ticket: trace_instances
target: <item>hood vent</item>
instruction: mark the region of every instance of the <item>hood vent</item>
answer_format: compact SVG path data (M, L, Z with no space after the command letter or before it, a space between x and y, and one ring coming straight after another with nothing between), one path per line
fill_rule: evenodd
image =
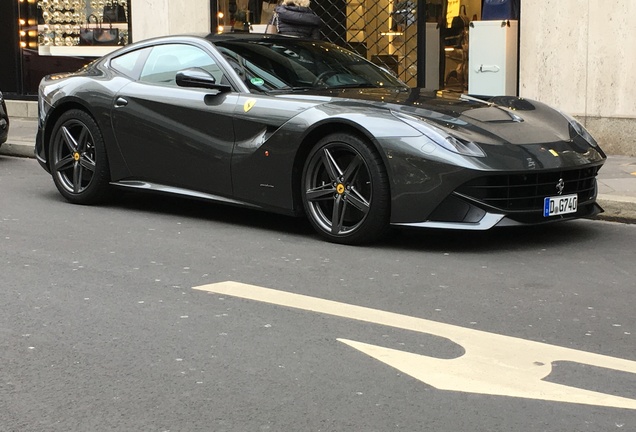
M523 118L512 112L496 106L490 106L488 107L482 107L464 111L463 116L482 122L489 123L507 123L512 122L516 123L523 122Z

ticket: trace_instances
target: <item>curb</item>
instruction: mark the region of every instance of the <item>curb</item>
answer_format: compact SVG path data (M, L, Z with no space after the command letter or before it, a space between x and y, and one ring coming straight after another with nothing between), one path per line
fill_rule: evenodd
M12 142L7 141L0 146L0 154L10 156L28 158L34 158L34 143L19 143L14 141Z
M5 99L7 110L11 119L14 117L24 118L37 119L38 115L38 101L22 100L11 100Z
M37 114L37 105L35 102L13 101L6 101L9 110L9 106L17 112L14 116L12 110L10 116L9 135L7 141L0 146L0 154L19 157L27 157L34 158L35 137L36 137L38 123Z
M625 223L630 224L636 224L636 200L619 196L605 195L600 195L597 199L598 204L604 209L604 213L597 215L596 219L608 221Z

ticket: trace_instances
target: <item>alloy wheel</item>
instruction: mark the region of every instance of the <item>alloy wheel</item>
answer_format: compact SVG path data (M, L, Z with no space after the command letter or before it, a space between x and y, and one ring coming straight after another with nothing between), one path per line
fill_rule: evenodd
M312 220L318 224L322 230L336 236L345 235L354 231L363 224L369 212L373 195L373 188L369 168L363 157L352 147L344 143L338 143L325 146L313 156L307 168L307 173L305 177L305 195Z
M61 115L55 126L49 146L49 166L55 184L58 190L68 201L78 204L94 204L107 198L110 194L110 171L104 143L100 129L94 120L89 114L82 110L72 109Z
M87 126L77 120L73 119L68 121L61 126L55 139L52 163L52 170L62 186L65 189L70 193L77 194L81 193L89 187L94 176L96 170L94 139Z

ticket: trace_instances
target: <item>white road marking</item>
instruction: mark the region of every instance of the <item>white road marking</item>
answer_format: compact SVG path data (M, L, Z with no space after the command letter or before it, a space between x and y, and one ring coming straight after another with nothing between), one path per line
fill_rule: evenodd
M505 396L619 408L636 409L636 400L543 381L551 372L553 362L567 361L636 374L636 362L628 360L501 335L389 312L235 282L229 281L194 287L194 289L293 308L341 317L444 337L462 346L466 354L454 359L439 359L340 338L338 340L425 383L438 389L481 394Z

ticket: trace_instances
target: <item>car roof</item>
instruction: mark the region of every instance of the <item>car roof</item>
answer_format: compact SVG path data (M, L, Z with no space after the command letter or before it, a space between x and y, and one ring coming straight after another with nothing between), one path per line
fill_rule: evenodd
M289 36L278 34L252 33L241 32L234 33L219 33L221 34L211 33L204 37L212 42L221 41L226 41L241 40L248 41L268 39L286 39L303 40L304 38ZM313 39L304 39L307 40L311 40L315 42L320 42Z
M104 57L111 57L121 54L126 51L138 48L146 46L150 46L165 43L184 41L190 39L206 40L212 43L224 41L253 41L277 39L285 39L304 40L300 38L275 34L249 33L235 32L237 33L223 33L219 34L213 33L192 33L160 36L139 41L135 43L128 45L122 49L116 51L110 55ZM315 40L311 40L315 42L320 42Z

